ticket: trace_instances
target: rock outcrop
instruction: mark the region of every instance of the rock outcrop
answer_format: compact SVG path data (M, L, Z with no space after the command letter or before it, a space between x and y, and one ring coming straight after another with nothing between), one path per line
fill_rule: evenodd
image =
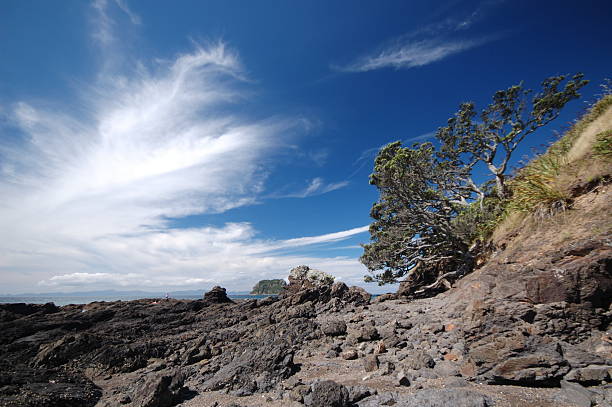
M230 303L233 301L226 295L226 289L219 286L215 286L209 291L204 294L204 299L206 302L219 304L222 303Z

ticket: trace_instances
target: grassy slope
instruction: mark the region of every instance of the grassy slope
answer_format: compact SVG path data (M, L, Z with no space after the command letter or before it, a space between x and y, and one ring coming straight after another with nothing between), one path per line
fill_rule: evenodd
M540 228L547 224L568 221L577 214L571 211L577 209L576 203L581 195L609 182L612 177L612 158L609 153L610 134L612 130L612 95L606 95L593 106L564 136L550 147L547 152L536 158L524 167L510 183L514 195L508 204L506 216L494 230L491 239L496 247L526 228ZM602 220L605 224L609 223L610 216L605 214L606 208L598 208L604 211Z

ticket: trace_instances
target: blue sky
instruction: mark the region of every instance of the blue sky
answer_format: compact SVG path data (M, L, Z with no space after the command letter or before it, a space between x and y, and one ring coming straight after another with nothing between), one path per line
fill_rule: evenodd
M612 6L608 1L307 1L158 1L108 0L55 2L6 0L0 4L0 264L0 292L64 291L108 288L158 290L205 288L219 283L232 291L246 290L261 278L285 278L290 268L303 263L331 273L349 284L359 284L376 293L394 288L363 284L364 267L357 260L368 237L369 210L378 193L367 182L377 147L396 140L425 140L455 112L460 102L471 100L483 107L494 91L522 81L533 89L547 76L582 71L591 82L580 101L570 103L555 123L533 135L515 155L515 162L553 139L600 91L598 85L612 74L611 30Z

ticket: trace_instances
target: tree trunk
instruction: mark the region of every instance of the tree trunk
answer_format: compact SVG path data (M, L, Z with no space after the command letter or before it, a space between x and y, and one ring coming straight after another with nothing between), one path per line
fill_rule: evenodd
M502 174L496 174L495 176L497 192L498 197L502 200L506 199L508 196L508 192L507 188L505 184L505 176Z

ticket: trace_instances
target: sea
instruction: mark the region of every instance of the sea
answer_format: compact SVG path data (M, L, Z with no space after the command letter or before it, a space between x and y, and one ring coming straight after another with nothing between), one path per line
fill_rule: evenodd
M43 304L52 302L57 306L62 306L72 304L87 304L93 302L97 302L104 301L108 302L119 301L127 301L148 298L165 298L165 295L148 294L128 295L96 295L90 296L84 295L67 295L29 296L4 296L0 297L0 303L24 303ZM268 297L270 295L260 295L236 294L228 293L229 299L259 299ZM197 295L170 295L170 298L179 299L203 299L203 294Z

